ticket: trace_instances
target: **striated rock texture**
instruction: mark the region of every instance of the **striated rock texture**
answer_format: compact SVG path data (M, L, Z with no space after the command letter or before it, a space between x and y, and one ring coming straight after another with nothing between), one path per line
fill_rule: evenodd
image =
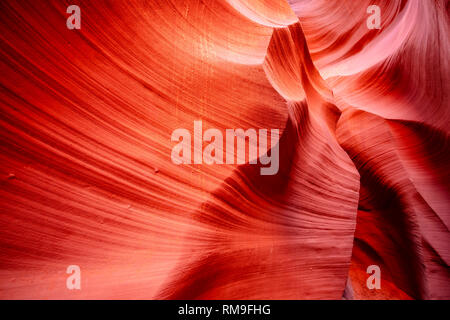
M450 87L448 2L443 0L130 0L124 1L2 0L0 10L0 299L450 299ZM180 127L193 131L193 121L202 119L203 129L216 128L223 132L229 128L279 129L280 170L274 176L260 176L260 164L173 164L171 133ZM81 290L66 289L66 269L70 264L81 267ZM81 30L68 30L66 8L73 3L81 7ZM370 264L381 268L381 289L370 290L366 285ZM381 28L369 30L366 24L370 4L381 8Z

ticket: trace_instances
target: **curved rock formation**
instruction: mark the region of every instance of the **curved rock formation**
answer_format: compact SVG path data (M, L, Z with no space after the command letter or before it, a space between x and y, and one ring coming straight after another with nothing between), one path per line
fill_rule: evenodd
M393 1L313 0L180 0L79 1L83 20L80 31L66 28L68 1L7 1L0 1L0 156L2 161L0 188L0 298L5 299L171 299L450 299L449 199L450 191L449 19L446 1L398 0ZM202 120L204 130L214 128L224 132L228 128L280 129L278 174L262 177L259 164L173 164L171 133L178 128L192 129L194 120ZM82 290L66 289L67 266L81 266ZM381 12L381 29L367 29L368 5L379 5ZM381 268L381 289L370 290L366 285L370 264Z

